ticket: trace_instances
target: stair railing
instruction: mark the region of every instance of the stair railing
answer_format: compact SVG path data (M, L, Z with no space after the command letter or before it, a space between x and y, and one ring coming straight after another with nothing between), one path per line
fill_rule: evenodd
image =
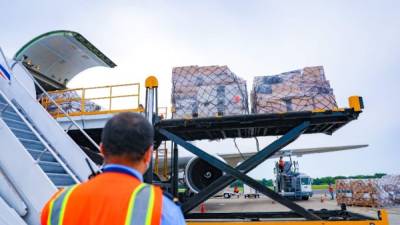
M36 130L20 111L14 105L2 91L0 89L0 94L7 103L9 107L13 109L20 119L22 119L23 123L28 126L28 127L32 132L44 146L47 150L56 160L71 177L75 182L79 183L80 181L76 175L72 172L64 162L49 145ZM40 160L38 162L35 158L36 163L39 164Z

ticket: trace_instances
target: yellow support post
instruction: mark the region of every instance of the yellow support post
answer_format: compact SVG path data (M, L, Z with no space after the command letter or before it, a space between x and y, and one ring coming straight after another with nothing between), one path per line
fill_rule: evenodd
M81 100L82 98L81 105L81 113L84 114L86 112L85 107L85 89L82 89L82 96Z
M110 88L109 95L110 93L109 106L109 111L112 111L112 89L113 87L112 86L108 88Z
M154 169L154 173L158 176L159 176L159 149L155 149L154 151L155 151Z

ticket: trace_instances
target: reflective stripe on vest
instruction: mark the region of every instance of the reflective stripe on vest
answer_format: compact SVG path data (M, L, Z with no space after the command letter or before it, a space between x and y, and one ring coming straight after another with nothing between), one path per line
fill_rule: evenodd
M74 185L61 192L58 196L51 201L49 207L49 213L47 223L47 225L61 225L63 224L63 220L65 213L65 209L69 198L72 192L77 186L78 185Z
M150 225L152 221L153 213L154 209L155 193L155 188L154 186L141 183L133 192L130 198L129 205L125 222L125 225Z
M134 189L130 197L129 202L128 208L125 220L125 225L143 225L160 224L161 216L162 192L157 187L157 189L152 185L141 183ZM71 194L78 185L76 185L66 189L59 194L50 202L49 207L49 213L47 221L47 225L63 225L64 216L66 207L68 203L68 200Z

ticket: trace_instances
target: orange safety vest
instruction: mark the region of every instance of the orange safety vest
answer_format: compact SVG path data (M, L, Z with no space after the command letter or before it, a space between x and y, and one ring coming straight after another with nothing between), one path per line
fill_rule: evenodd
M162 190L158 187L140 182L139 180L132 176L127 174L115 172L108 172L99 175L91 180L87 182L70 187L60 191L51 198L42 211L41 220L41 225L108 225L112 224L119 225L161 225L162 197Z

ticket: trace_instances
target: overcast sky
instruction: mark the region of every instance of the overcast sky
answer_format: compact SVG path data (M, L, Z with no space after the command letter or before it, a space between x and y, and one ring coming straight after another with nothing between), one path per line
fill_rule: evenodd
M170 105L172 67L187 65L228 65L231 70L248 81L249 88L254 76L275 74L308 66L323 65L340 106L347 107L347 97L353 95L363 95L366 108L360 117L331 136L323 135L305 135L288 147L295 148L359 144L371 144L367 149L299 157L301 171L314 177L342 175L371 174L378 172L400 174L399 138L400 88L400 1L348 1L153 1L71 1L10 1L0 0L2 10L1 21L0 45L8 57L12 57L21 46L36 36L49 31L63 29L77 31L83 35L118 65L115 69L97 68L86 70L70 82L69 87L88 87L113 83L144 82L145 77L152 73L160 79L160 106ZM225 153L236 152L232 140L197 143L211 152ZM272 178L272 161L267 161L250 174L258 178ZM237 142L243 152L256 150L253 139ZM259 138L263 147L275 138Z

